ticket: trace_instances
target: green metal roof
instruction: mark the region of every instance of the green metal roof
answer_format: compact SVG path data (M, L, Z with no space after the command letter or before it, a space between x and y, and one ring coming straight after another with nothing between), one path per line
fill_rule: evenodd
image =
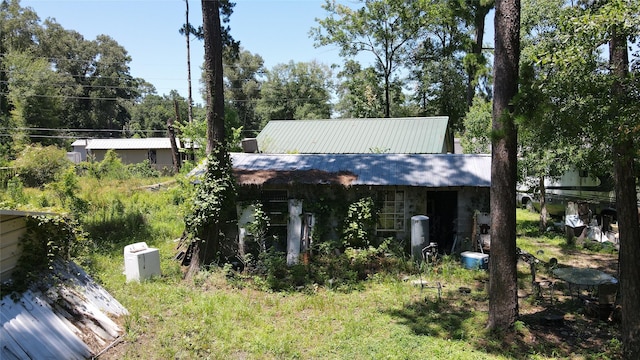
M341 154L386 153L409 154L435 154L453 152L448 129L448 117L412 117L405 118L334 119L316 120L273 120L269 122L257 137L259 151L263 153Z

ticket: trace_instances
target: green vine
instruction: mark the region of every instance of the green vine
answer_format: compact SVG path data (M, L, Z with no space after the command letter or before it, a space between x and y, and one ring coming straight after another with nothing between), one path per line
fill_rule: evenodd
M33 282L42 278L42 273L53 269L53 262L58 259L67 260L77 256L85 255L88 248L86 235L75 220L61 216L35 216L26 218L26 232L20 240L21 254L16 267L12 275L12 283L8 286L2 286L2 295L13 291L18 292L25 291Z
M374 200L370 197L364 197L351 204L348 209L343 230L343 244L345 247L362 248L367 248L374 245L373 241L375 232L375 227L377 219L377 212Z
M258 244L259 245L260 253L267 253L266 242L267 238L267 233L269 229L270 223L270 219L267 213L264 211L262 202L257 201L252 204L254 209L254 218L251 222L246 225L246 227L249 232L253 237Z
M185 216L185 230L188 238L202 246L199 253L201 264L207 264L216 257L220 259L224 256L223 252L234 246L230 242L236 239L225 240L224 225L231 220L235 211L235 200L236 196L235 179L233 178L230 161L227 156L219 156L219 150L214 150L207 158L207 170L204 174L201 182L197 187L192 203L191 211Z

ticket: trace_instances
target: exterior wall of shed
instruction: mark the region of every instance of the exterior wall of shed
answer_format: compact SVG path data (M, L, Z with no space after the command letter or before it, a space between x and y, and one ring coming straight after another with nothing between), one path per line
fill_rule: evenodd
M458 193L458 225L457 223L458 233L459 248L463 251L474 249L472 241L474 233L474 217L476 212L489 212L490 206L490 188L463 188Z
M0 215L0 283L4 283L5 281L9 280L21 254L21 249L19 245L20 238L23 236L26 231L26 222L24 216L16 215Z
M338 207L342 207L342 211L353 202L365 196L372 196L377 199L385 191L403 191L405 196L404 217L404 231L392 231L378 232L377 236L381 239L393 237L404 242L408 248L411 238L411 218L416 215L427 215L428 193L437 190L423 187L393 186L354 186L347 188L336 185L265 185L263 186L240 187L240 200L245 202L260 199L261 193L275 190L286 191L289 199L302 199L303 213L316 213L318 209L324 207L325 211L331 211L332 215L330 219L319 220L315 225L324 227L321 232L325 238L313 240L320 241L340 238L341 220ZM461 188L457 189L441 189L439 190L454 192L457 198L456 218L454 231L458 234L458 242L456 248L460 250L470 250L473 227L473 218L475 211L487 211L489 202L489 188ZM452 239L444 239L448 248L440 250L449 252ZM453 219L447 219L446 223L451 225ZM325 209L333 205L334 209Z
M149 149L119 149L115 151L124 164L131 164L140 163L149 158ZM152 164L156 169L171 168L173 167L173 161L171 149L156 149L156 164ZM91 152L94 156L96 161L102 161L104 158L108 150L99 149L91 150Z

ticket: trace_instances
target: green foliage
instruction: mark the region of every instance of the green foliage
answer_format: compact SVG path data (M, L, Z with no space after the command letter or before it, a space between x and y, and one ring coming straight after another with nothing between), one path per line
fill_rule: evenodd
M24 192L24 187L22 182L19 177L16 176L8 180L7 185L7 189L6 194L9 198L3 200L10 200L14 205L26 204L27 200L27 197ZM3 195L2 198L6 198ZM12 205L8 207L13 207Z
M377 211L374 200L370 197L366 197L360 199L349 206L345 220L344 227L342 232L343 244L345 247L364 248L374 245L375 226L377 221Z
M182 122L187 122L187 101L173 89L170 94L161 96L154 94L149 94L144 97L141 102L131 107L131 119L126 127L128 136L135 134L142 136L150 136L147 132L142 130L154 130L158 132L154 134L162 134L166 133L168 121L175 119L177 115ZM178 109L178 115L176 112L176 105Z
M314 62L307 63L301 62L297 64L292 61L287 64L281 64L274 66L271 70L266 72L266 79L261 88L261 97L258 101L255 112L260 116L263 125L273 119L285 120L314 119L325 119L331 117L330 91L332 86L331 77L331 70L325 65Z
M270 223L270 219L268 215L264 210L262 202L257 201L252 204L253 208L253 215L254 217L252 221L246 225L248 232L252 235L254 240L257 242L261 253L266 253L267 249L266 248L267 233L269 229Z
M139 81L130 75L128 63L132 60L125 49L108 35L99 35L93 40L86 40L76 31L65 29L53 19L41 20L31 8L22 8L19 1L3 1L0 10L0 51L3 55L3 60L0 64L1 84L0 117L4 116L11 110L13 120L22 122L18 126L54 128L59 127L78 129L91 128L103 129L107 128L116 129L122 128L130 116L126 105L140 96ZM44 138L44 143L50 143L58 140Z
M473 100L473 104L463 119L464 129L461 139L461 143L464 153L490 153L491 149L492 112L492 102L476 96Z
M160 172L153 167L148 159L145 159L143 162L130 164L126 166L127 170L132 177L141 178L156 178L160 177Z
M73 164L66 159L66 151L53 146L42 147L34 144L34 146L27 146L19 155L12 165L17 168L18 173L25 186L32 187L37 187L53 181L68 168Z
M9 80L6 95L11 108L11 120L15 128L10 130L15 142L14 146L20 146L28 140L23 137L27 134L19 128L58 127L60 123L61 105L62 100L60 84L65 78L54 71L46 59L38 57L31 52L10 51L3 55L3 62L7 62L7 68L9 72ZM45 144L53 144L53 139L44 138L38 141Z
M204 117L200 118L196 118L190 123L179 123L174 125L181 135L181 138L184 140L188 139L195 144L199 144L199 146L193 149L195 158L201 159L206 157L206 147L203 145L206 144L206 138L207 123ZM191 146L188 143L187 147ZM185 149L181 151L186 151Z
M557 0L530 0L523 3L523 41L520 95L516 104L522 116L519 122L519 136L522 140L524 156L531 158L530 165L536 167L529 173L555 176L565 170L557 166L569 163L592 173L603 174L611 168L611 146L615 143L632 137L633 144L638 137L635 126L639 103L637 85L638 67L623 65L630 70L626 79L618 79L602 46L610 42L614 34L632 42L637 36L640 26L638 19L640 10L637 2L624 0L605 2L594 2L580 6L573 6ZM617 81L625 90L619 99L614 98L611 89ZM631 63L638 61L639 52L629 52Z
M391 117L391 85L395 72L417 46L417 42L425 37L425 31L427 27L428 11L421 2L371 1L363 2L361 8L354 10L347 6L333 1L328 0L322 7L327 11L328 15L325 19L317 19L319 26L311 29L310 35L315 41L315 47L335 45L340 49L340 55L346 57L352 57L364 52L371 53L375 60L379 83L383 83L384 94L383 101L383 113L385 117Z
M234 240L225 241L224 226L228 220L235 217L235 199L236 195L235 182L232 172L230 160L224 151L216 148L207 158L207 169L197 187L190 211L185 217L185 230L189 238L193 241L200 241L206 248L215 250L217 254L205 254L201 257L201 261L207 261L207 257L211 258L223 256L222 251L231 246L230 242Z
M78 193L80 189L78 176L77 177L75 168L70 167L61 175L59 180L50 184L49 183L49 188L55 192L61 203L65 208L69 209L76 219L81 218L88 209L89 205L88 202L79 197Z
M124 239L132 242L136 238L144 239L148 235L148 226L143 207L135 203L134 199L129 198L126 194L112 194L105 194L97 201L92 201L88 212L82 219L85 229L91 234L97 243L105 245L113 245Z
M110 149L105 154L104 158L98 165L95 171L94 176L99 179L103 178L112 179L116 179L121 180L130 178L129 174L126 170L126 166L122 162L119 156L114 150Z
M90 176L99 179L120 180L124 180L132 178L157 178L161 175L159 171L153 167L148 159L146 159L139 163L124 164L115 150L110 149L106 152L103 160L99 162L84 162L81 166Z
M68 260L72 258L82 258L88 256L90 247L85 234L77 222L71 219L60 216L35 216L26 218L27 231L20 243L21 249L21 255L12 276L13 281L10 287L6 288L3 285L3 293L12 291L21 292L27 289L30 284L42 277L42 272L51 269L55 260L59 259Z
M305 270L301 265L290 267L287 265L286 254L275 251L273 248L265 253L260 253L259 260L265 270L265 284L269 290L277 291L290 290L295 289L295 286L299 286L305 284L307 279L305 275Z
M237 58L232 59L224 58L227 63L225 68L224 75L229 84L225 89L225 100L231 102L239 120L240 127L249 132L254 137L260 129L260 120L255 113L256 102L260 97L261 82L259 78L264 71L264 61L260 55L256 54L252 54L248 51L242 50Z
M370 118L383 117L385 109L384 104L385 91L383 85L380 81L381 74L373 67L369 67L362 69L361 64L353 60L348 60L345 64L342 71L337 75L341 80L337 88L339 99L336 109L342 118ZM401 91L401 87L392 87Z

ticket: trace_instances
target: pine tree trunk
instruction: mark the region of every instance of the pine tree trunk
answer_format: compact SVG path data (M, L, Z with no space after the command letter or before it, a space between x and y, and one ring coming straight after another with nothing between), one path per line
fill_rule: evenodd
M207 136L206 152L209 156L217 149L215 154L221 164L227 164L226 159L227 155L225 143L224 112L223 83L222 54L222 41L220 15L220 0L202 0L204 46L205 50L205 72ZM199 244L199 265L207 265L220 256L223 238L219 235L226 218L223 213L218 219L207 225L203 239L203 243Z
M204 41L205 53L205 80L207 109L206 113L207 125L207 140L206 153L211 154L214 148L219 147L221 156L225 153L224 148L225 142L223 82L222 53L222 42L220 16L219 7L221 3L217 0L202 0Z
M489 264L490 270L489 293L489 312L488 329L510 329L518 317L516 253L516 205L515 201L516 195L517 136L510 105L518 91L518 68L520 49L519 35L520 23L520 0L498 0L496 4L495 23L495 41L493 127L490 204L491 208L491 248Z
M630 128L634 124L628 124L623 121L618 121L619 107L623 105L625 92L623 81L627 78L629 62L627 48L627 38L614 31L610 45L610 62L616 79L612 86L613 102L611 106L612 122L614 126L613 133L618 134L617 141L613 146L614 177L616 188L616 203L620 245L619 258L621 308L622 306L622 326L623 358L628 359L640 359L640 299L640 269L637 258L640 253L640 228L638 214L635 173L634 168L634 145L633 132Z

